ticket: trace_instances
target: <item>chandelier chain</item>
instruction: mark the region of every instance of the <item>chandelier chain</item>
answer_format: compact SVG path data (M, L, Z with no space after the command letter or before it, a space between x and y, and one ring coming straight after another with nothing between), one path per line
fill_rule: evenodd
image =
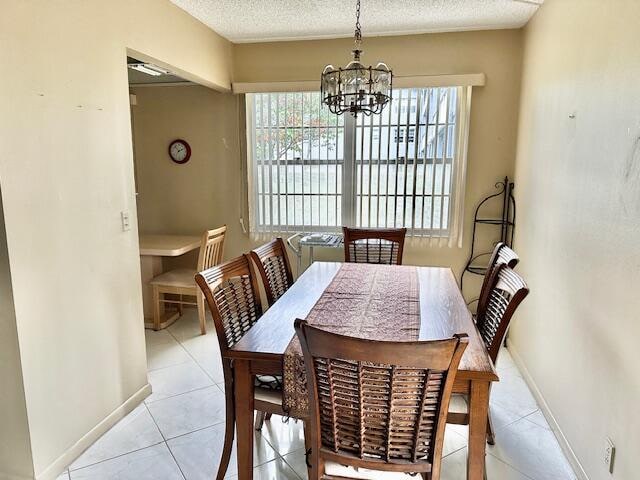
M356 0L356 15L355 38L355 44L357 49L359 49L362 42L362 37L360 19L361 2L360 0Z

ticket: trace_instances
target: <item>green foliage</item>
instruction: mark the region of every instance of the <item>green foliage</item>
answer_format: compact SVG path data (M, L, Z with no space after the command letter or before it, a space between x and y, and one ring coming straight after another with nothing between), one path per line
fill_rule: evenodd
M331 113L320 101L320 94L316 92L299 93L259 94L254 95L256 120L255 136L257 160L293 160L301 157L307 159L314 156L310 152L317 152L317 148L325 148L329 151L334 151L337 134L337 126L342 127L344 119Z

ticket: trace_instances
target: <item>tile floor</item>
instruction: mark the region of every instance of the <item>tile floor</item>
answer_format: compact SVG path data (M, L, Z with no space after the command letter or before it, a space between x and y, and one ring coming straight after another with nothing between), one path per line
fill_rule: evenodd
M224 432L224 408L223 377L214 326L209 319L208 334L201 337L195 310L187 309L183 318L168 329L158 332L146 330L149 379L154 391L145 401L104 435L78 458L58 480L147 480L209 480L214 478L221 452ZM572 480L576 478L557 441L506 349L501 355L497 366L501 380L493 386L491 400L492 416L496 430L496 446L488 447L486 461L489 480ZM280 417L274 416L255 437L255 480L306 480L302 424L291 421L286 425ZM467 426L448 426L445 439L442 480L463 480L466 474L466 444ZM230 480L236 477L235 451L227 475Z

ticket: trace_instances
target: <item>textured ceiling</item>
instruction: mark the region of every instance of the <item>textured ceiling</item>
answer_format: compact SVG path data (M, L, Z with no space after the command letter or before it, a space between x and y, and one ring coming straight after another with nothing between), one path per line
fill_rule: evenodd
M353 35L355 19L355 0L170 0L175 4L226 38L236 43L283 40L343 37ZM526 24L544 0L362 0L361 22L364 36L403 34L432 32L510 28L518 28Z

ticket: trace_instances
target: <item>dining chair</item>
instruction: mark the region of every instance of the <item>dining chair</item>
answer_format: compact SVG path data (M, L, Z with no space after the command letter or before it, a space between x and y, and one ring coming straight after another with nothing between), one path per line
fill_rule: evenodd
M476 324L491 358L495 365L503 341L514 313L520 304L529 293L529 289L524 279L505 263L496 266L489 282L490 287L486 303L477 313Z
M250 254L261 276L267 297L269 307L288 290L293 284L293 277L286 249L285 244L282 238L279 237L251 251Z
M407 229L405 228L389 229L370 229L343 227L343 231L345 255L345 262L401 265L405 238Z
M160 316L161 304L171 304L176 305L180 316L183 312L183 305L197 305L201 334L206 334L206 319L204 303L204 297L199 291L194 279L196 273L218 264L222 261L224 244L227 226L203 232L197 265L197 270L189 269L177 269L165 272L153 278L150 283L152 287L154 311L154 329L159 330L161 320ZM184 295L196 297L196 302L190 302L183 299ZM166 294L178 295L178 299L172 299L164 298Z
M200 272L194 277L204 296L213 318L221 354L225 387L226 411L226 425L223 451L216 479L220 480L224 478L230 458L234 437L235 417L233 371L233 364L226 354L260 318L262 310L257 287L257 283L249 255L245 254L227 262ZM282 378L268 375L256 375L254 386L254 403L257 414L256 424L261 427L266 414L274 413L284 415L282 407Z
M309 394L310 413L305 425L305 436L310 459L309 480L352 478L378 480L394 472L414 475L420 473L424 479L439 480L446 420L455 374L468 341L466 334L459 334L450 339L421 342L382 342L343 336L315 328L298 319L294 325L303 351Z
M476 316L476 325L493 363L497 362L498 356L513 315L521 303L528 294L529 289L525 281L506 263L498 263L489 277L488 284L489 292L485 303L479 305L479 309ZM489 413L487 421L487 442L492 445L495 443L494 431L491 422L491 417ZM460 415L454 414L450 416L449 423L468 424L468 415Z
M487 299L491 289L490 282L491 276L498 265L505 264L512 269L519 263L519 256L507 245L503 242L498 242L493 251L486 269L483 280L478 301L477 311L485 308Z

